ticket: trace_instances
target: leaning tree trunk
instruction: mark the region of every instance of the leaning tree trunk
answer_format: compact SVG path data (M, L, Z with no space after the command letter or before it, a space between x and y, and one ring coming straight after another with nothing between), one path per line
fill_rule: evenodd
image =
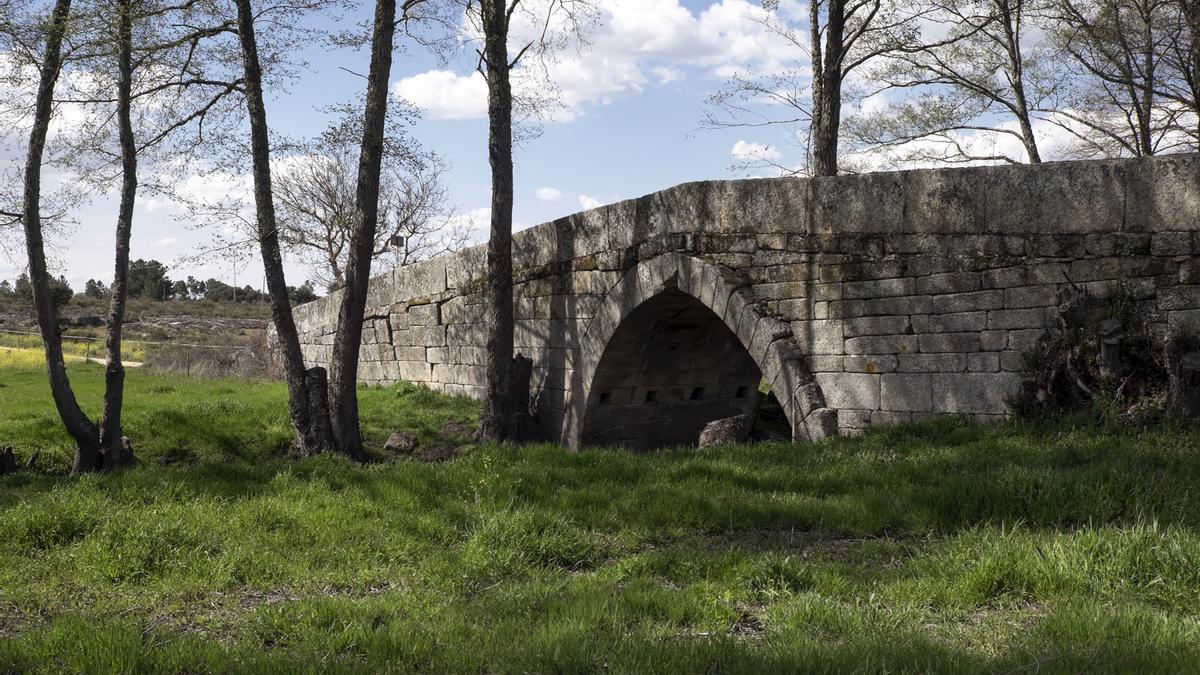
M121 413L123 402L124 369L122 359L122 334L128 286L129 251L134 207L138 183L137 172L137 153L131 118L132 82L132 9L130 0L118 0L118 59L117 114L122 161L122 184L116 231L115 265L106 340L105 388L99 440L104 453L103 467L108 471L117 468L123 460Z
M41 67L24 173L24 187L22 219L26 241L30 279L38 324L44 344L44 351L52 397L61 420L77 446L73 474L97 469L100 457L98 429L81 409L74 395L65 366L56 310L51 295L40 216L41 171L45 144L53 109L53 96L61 65L61 48L70 12L71 0L56 0L47 28L45 50Z
M1010 60L1011 68L1009 74L1011 85L1014 95L1014 111L1018 120L1022 142L1027 154L1027 159L1030 164L1036 164L1042 161L1032 123L1023 77L1023 55L1020 39L1020 24L1023 14L1023 7L1019 5L1015 8L1006 0L999 4L1004 31L1005 49Z
M331 426L337 449L360 462L365 459L359 424L356 382L363 323L378 216L381 167L395 26L396 0L379 0L376 4L361 148L356 189L355 213L347 265L345 269L346 285L342 292L330 376Z
M484 0L481 5L485 36L484 59L487 69L489 123L489 159L492 175L492 191L490 233L487 251L486 384L485 398L480 427L480 437L485 440L502 441L512 438L515 411L511 383L514 335L512 248L513 170L512 147L512 98L507 44L508 19L504 2Z
M316 454L331 444L327 425L322 422L329 416L323 391L309 392L307 382L324 383L324 372L306 372L303 356L286 286L273 202L269 138L262 85L262 75L254 28L254 17L250 0L237 0L238 28L243 55L245 91L250 126L253 179L259 244L270 297L272 316L282 354L289 395L289 412L296 432L300 453Z

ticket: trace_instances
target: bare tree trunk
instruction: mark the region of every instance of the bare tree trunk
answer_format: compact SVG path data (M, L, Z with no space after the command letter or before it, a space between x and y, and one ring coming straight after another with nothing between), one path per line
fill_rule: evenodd
M288 296L277 230L271 182L269 137L262 86L262 75L254 29L254 14L249 0L237 0L238 28L243 55L246 97L250 126L254 189L259 243L271 303L272 317L282 353L289 395L289 411L297 436L300 453L314 455L330 445L329 435L321 433L322 425L313 422L328 412L310 410L310 397L306 387L306 371L297 331Z
M1035 135L1033 131L1027 96L1024 86L1024 69L1021 41L1020 23L1023 19L1024 7L1021 0L1001 0L998 7L1001 17L1004 22L1005 40L1005 48L1008 54L1011 67L1010 76L1010 83L1014 96L1014 106L1020 129L1022 141L1026 151L1028 162L1032 164L1042 163Z
M1156 85L1156 55L1154 51L1154 40L1153 9L1150 5L1143 3L1140 7L1144 22L1142 58L1145 70L1142 74L1144 79L1140 94L1140 107L1138 116L1139 134L1142 138L1142 150L1145 156L1152 156L1155 151L1153 139L1152 121L1155 104L1153 92ZM1139 100L1136 91L1133 99L1136 107Z
M810 21L812 26L813 62L821 64L813 79L813 103L811 141L812 166L811 170L812 176L836 176L838 171L838 138L840 130L840 117L845 21L845 0L829 0L825 28L825 45L823 55L820 48L819 21L818 2L810 3Z
M506 3L501 0L482 0L481 13L485 36L484 57L487 69L489 123L489 158L492 174L492 191L490 233L487 252L488 292L486 323L486 392L479 433L482 440L503 441L512 438L514 411L511 386L514 334L512 259L513 162L512 155L512 99L507 41L508 35L508 17Z
M1200 148L1200 0L1185 0L1185 11L1191 39L1190 44L1192 65L1190 82L1193 100L1192 101L1193 111L1196 115L1197 144Z
M56 0L47 28L45 49L40 74L24 174L24 186L22 219L25 233L30 279L38 324L43 341L51 393L61 420L77 446L73 473L96 470L100 460L99 434L95 425L80 408L73 392L65 367L56 310L51 296L40 216L40 184L44 147L53 110L53 96L61 65L61 49L71 8L71 0Z
M381 167L396 16L396 0L378 0L376 4L364 118L363 135L356 188L355 221L351 238L351 246L345 271L346 281L339 310L330 377L330 421L337 449L356 460L365 460L360 431L356 383L363 322L378 216Z
M118 0L118 61L117 114L122 160L122 184L115 239L115 266L106 339L105 387L99 439L104 452L103 467L107 470L118 468L123 457L121 417L123 402L124 369L122 359L122 336L128 284L129 251L134 207L138 183L137 172L137 151L131 122L132 72L131 56L132 48L132 9L130 0Z

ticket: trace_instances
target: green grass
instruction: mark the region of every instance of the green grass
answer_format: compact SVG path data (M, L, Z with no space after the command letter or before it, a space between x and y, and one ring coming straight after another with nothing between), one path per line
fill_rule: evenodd
M0 444L43 449L47 472L0 477L0 671L145 672L778 672L1196 672L1200 667L1200 433L1192 426L1123 433L1074 422L979 427L951 419L873 432L863 439L634 454L614 450L568 454L555 447L466 447L450 462L382 461L361 468L333 456L297 461L283 457L289 438L282 385L130 375L128 427L141 459L139 466L112 476L64 477L70 448L56 426L37 364L11 359L0 367ZM470 421L474 405L409 387L360 391L366 436L374 447L394 428L409 428L433 446L445 421ZM71 366L84 399L94 410L101 370Z

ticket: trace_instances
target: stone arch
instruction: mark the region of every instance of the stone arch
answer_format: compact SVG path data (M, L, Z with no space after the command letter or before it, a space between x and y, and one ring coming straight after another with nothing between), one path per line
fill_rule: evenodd
M719 320L768 382L786 413L795 439L820 439L837 433L837 412L826 406L821 388L813 378L788 323L767 314L746 289L740 286L726 268L690 255L667 253L636 263L610 291L586 326L580 339L578 361L572 371L561 440L573 450L585 445L589 401L597 394L592 390L599 368L614 337L633 313L650 302L662 302L665 297L677 308L687 305L685 296Z

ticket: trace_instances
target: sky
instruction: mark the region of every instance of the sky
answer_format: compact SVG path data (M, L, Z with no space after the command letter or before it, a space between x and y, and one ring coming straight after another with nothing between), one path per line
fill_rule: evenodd
M801 150L789 140L794 130L779 128L704 130L699 128L706 99L736 72L775 72L802 55L752 19L762 13L759 2L743 0L606 0L585 45L562 52L550 71L561 92L562 109L540 128L542 133L515 150L515 226L520 229L606 203L636 197L690 180L725 178L740 174L732 167L748 153L767 153L781 163L799 164ZM482 241L490 200L490 177L486 148L485 89L468 58L444 62L418 45L401 41L392 68L391 91L423 109L411 133L423 146L440 154L451 167L444 179L453 205L476 226L476 241ZM135 213L132 258L158 259L172 268L172 277L214 277L256 287L262 286L261 265L254 259L238 264L230 256L212 255L198 261L182 260L211 241L213 233L188 222L172 203L142 196ZM366 83L348 72L365 72L369 53L312 45L304 51L309 67L287 92L272 92L266 107L273 130L296 137L317 134L327 121L320 107L355 100ZM115 198L101 195L76 209L77 226L53 245L58 269L79 292L88 278L111 280ZM0 260L0 279L13 279L24 267L21 249ZM299 285L310 275L293 261L287 267L289 285ZM799 11L798 3L784 1L784 11ZM359 19L369 18L365 6Z

